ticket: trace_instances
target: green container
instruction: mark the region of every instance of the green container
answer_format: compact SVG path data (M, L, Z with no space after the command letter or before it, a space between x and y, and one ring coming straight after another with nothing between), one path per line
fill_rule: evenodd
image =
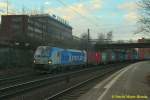
M116 56L115 52L112 51L111 56L113 57L111 57L113 62L116 61Z
M108 59L107 54L106 52L102 52L102 61L105 65L108 61L107 57Z

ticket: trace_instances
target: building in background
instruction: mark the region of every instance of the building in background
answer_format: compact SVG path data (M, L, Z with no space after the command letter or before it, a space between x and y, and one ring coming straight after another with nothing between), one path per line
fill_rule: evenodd
M27 29L28 16L26 15L4 15L3 17L2 15L1 22L1 27L0 38L1 42L5 42L8 43L6 42L18 41L17 38L19 38L26 37Z
M58 41L63 41L68 40L73 38L72 33L72 27L64 20L59 17L54 16L51 16L47 14L40 14L36 15L2 15L1 22L0 41L1 43L5 43L22 42L27 42L38 41L42 43L50 43Z
M146 58L150 57L150 48L140 48L138 49L139 53L139 56L142 58ZM138 43L141 43L150 42L150 39L140 38L142 39L138 39Z

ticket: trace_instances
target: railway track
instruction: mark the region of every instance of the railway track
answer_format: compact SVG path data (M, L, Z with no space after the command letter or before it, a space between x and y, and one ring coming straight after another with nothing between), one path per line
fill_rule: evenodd
M102 77L109 73L111 73L121 68L116 68L118 69L114 68L110 68L112 69L109 69L105 71L99 75L98 76L94 76L91 78L83 81L77 84L63 90L51 96L44 99L45 100L76 100L73 98L76 98L76 96L72 95L71 94L64 97L61 97L64 95L71 92L72 91L77 88L81 90L77 92L80 94L81 94L85 92L85 91L79 88L80 87L84 86L90 82L94 80ZM68 98L70 99L67 99Z
M105 69L100 67L89 68L80 70L80 71L69 72L56 75L51 76L49 75L45 76L41 78L36 79L29 81L28 81L21 83L15 84L8 86L0 88L0 99L5 100L5 99L14 97L22 94L28 91L34 90L38 88L44 87L50 85L55 85L53 84L58 83L64 81L68 81L68 75L71 79L76 77L78 76L80 77L84 75L85 74L87 74L93 72L94 74L92 75L98 75L100 74L98 73L96 74L94 73L98 70L103 70L102 72L99 73L106 73L104 74L110 73L108 72L103 72L105 70L111 70L111 67L109 67L116 64L111 64L106 66L105 65ZM61 92L59 94L57 90L57 93L55 92L52 94L54 98L61 94L65 93L65 92L77 87L80 85L81 85L93 79L89 78L90 79L83 82L79 83L75 85L72 85L69 89L68 87Z
M55 74L47 74L43 75L45 74L41 75L36 73L27 73L29 74L24 74L12 76L2 78L1 76L0 81L0 89L5 87L9 87L14 86L17 84L19 84L34 80L40 79L53 76L57 74L53 73Z
M52 84L56 82L62 81L62 80L66 79L66 76L72 76L72 77L76 74L81 73L87 71L93 70L96 69L100 69L97 67L93 68L90 68L78 71L66 73L67 74L63 74L47 77L46 77L34 80L22 83L16 84L9 86L1 88L0 89L0 99L6 98L12 96L23 92L29 90L39 87L43 86L44 85L50 84L50 83ZM50 80L52 81L49 81Z
M24 78L27 77L34 75L33 73L29 73L27 74L16 75L14 76L8 77L0 78L0 86L4 84L11 83L12 82L16 82L16 81Z
M0 78L0 86L2 86L2 85L6 85L7 83L17 82L18 81L24 80L26 78L31 76L37 76L37 74L32 72L32 73L28 73L28 74L20 74L20 75L15 75L15 76L2 77ZM45 77L51 76L56 74L48 74L48 75L43 75ZM58 74L61 74L61 73L58 73ZM40 77L40 78L43 78L43 77ZM42 76L42 75L41 76ZM38 76L39 77L39 76ZM1 88L1 87L0 88Z

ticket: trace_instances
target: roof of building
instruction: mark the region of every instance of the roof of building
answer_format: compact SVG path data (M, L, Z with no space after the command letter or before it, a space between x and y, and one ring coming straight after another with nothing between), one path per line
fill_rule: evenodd
M57 16L53 15L52 16L48 14L38 14L34 15L30 15L30 17L37 17L42 18L46 18L56 21L56 22L65 26L72 29L72 28L67 21Z
M1 15L4 16L13 16L11 17L16 16L28 16L32 18L32 17L35 18L33 17L42 18L47 18L51 20L54 20L56 22L69 28L72 29L72 28L67 21L57 16L53 15L45 14L41 14L29 15L21 14L23 15L19 14L21 15Z

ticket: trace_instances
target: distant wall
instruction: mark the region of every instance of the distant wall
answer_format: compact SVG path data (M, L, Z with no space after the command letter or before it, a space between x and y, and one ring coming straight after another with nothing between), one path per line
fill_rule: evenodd
M2 48L0 48L0 68L17 67L30 67L32 66L33 56L33 51L29 50L25 50L16 48L4 47Z

